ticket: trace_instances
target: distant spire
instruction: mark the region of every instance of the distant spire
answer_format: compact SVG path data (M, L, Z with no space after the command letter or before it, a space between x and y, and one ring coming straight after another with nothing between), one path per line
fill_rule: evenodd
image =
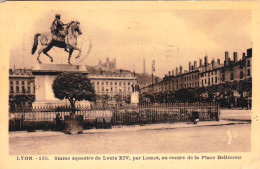
M133 64L133 66L134 78L136 76L135 71L135 66Z

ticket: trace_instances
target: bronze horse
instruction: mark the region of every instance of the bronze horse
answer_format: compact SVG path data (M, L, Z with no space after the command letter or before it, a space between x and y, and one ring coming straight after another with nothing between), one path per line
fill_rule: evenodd
M71 64L70 61L71 56L74 50L78 50L80 52L79 53L76 57L76 58L80 57L81 51L82 50L78 47L77 46L77 37L82 34L80 27L80 24L81 23L72 21L65 29L66 33L66 36L62 38L62 37L54 35L49 32L44 33L40 34L40 33L35 34L34 38L34 42L32 50L32 55L34 54L37 49L38 43L39 40L41 44L41 49L40 47L38 51L38 55L37 59L39 63L41 63L40 59L40 55L42 52L46 55L51 59L51 62L53 62L53 58L47 53L53 46L66 49L67 45L69 47L69 51L68 63Z

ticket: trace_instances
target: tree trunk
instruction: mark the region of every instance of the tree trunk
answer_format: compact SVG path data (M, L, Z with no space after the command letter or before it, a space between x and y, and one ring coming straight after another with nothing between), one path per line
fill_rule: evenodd
M75 101L73 99L69 99L71 106L72 111L71 109L72 112L70 113L73 115L75 115L76 110L75 105Z

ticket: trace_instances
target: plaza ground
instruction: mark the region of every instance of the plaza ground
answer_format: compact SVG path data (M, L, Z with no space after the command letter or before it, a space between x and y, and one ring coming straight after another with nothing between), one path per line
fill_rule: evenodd
M141 126L137 125L133 126L128 126L114 127L111 129L98 129L84 130L83 134L79 135L67 135L60 132L38 131L30 133L26 132L11 132L9 135L9 153L12 155L38 155L43 154L47 155L58 154L100 154L123 153L187 153L220 152L249 152L251 145L250 135L251 133L251 123L247 121L237 121L221 120L219 121L210 121L200 122L196 125L191 123L173 123L157 124Z

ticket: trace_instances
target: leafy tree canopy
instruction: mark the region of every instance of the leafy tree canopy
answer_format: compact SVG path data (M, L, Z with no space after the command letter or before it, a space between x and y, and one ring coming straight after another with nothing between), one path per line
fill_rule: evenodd
M70 101L73 111L74 114L75 110L75 102L78 101L86 100L90 101L94 101L96 100L96 96L95 91L90 81L87 77L86 75L75 73L63 73L59 75L58 75L54 81L52 87L55 97L61 100L66 99Z

